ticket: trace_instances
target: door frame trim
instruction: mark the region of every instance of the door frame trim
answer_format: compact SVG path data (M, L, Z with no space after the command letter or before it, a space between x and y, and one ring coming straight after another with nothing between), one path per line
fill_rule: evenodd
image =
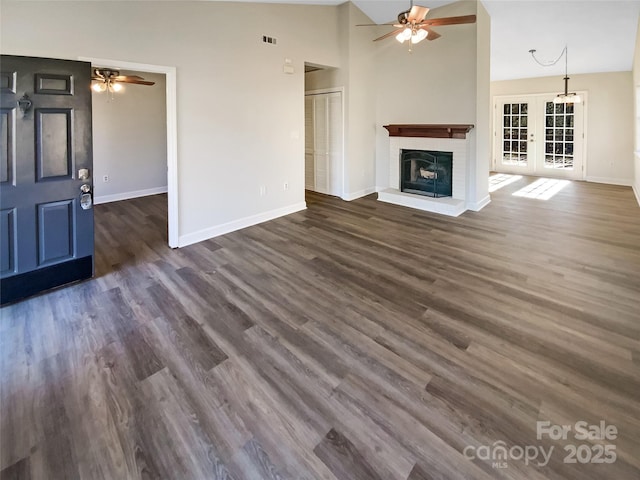
M166 119L167 135L166 139L167 155L167 184L168 206L168 245L172 248L179 248L179 194L178 171L177 130L177 84L176 67L140 63L90 57L77 57L81 61L90 62L92 65L115 69L132 70L143 72L165 74L166 78Z
M334 87L330 88L325 88L321 89L307 90L304 92L304 96L313 95L333 93L341 93L341 105L342 127L342 134L341 177L341 190L340 197L344 200L348 200L346 197L346 169L345 148L346 140L345 103L345 87ZM303 184L306 182L303 176Z
M491 140L492 144L491 153L491 170L496 172L497 160L497 153L496 146L498 126L497 115L497 104L500 98L528 97L556 96L557 92L548 93L542 92L540 93L520 93L493 95L492 98L492 136ZM582 143L582 177L576 180L586 180L588 176L587 151L588 134L587 136L588 114L587 104L588 100L588 91L583 90L579 90L575 92L582 96L583 112L583 123L582 132L583 136Z

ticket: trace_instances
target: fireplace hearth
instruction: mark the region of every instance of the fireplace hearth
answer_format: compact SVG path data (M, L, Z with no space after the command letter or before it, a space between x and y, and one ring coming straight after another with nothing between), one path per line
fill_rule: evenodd
M452 196L452 190L453 156L452 152L419 150L400 149L400 188L402 192L421 195L436 198Z
M379 189L377 200L416 209L451 216L458 216L467 210L468 168L471 150L471 138L467 135L474 125L460 124L395 124L383 126L389 131L389 179L388 188Z

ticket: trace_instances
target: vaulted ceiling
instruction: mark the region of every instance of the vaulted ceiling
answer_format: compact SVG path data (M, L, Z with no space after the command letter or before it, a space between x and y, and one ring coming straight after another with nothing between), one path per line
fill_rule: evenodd
M492 25L491 70L491 80L499 80L558 75L564 74L564 59L551 67L542 67L534 61L528 51L536 48L539 60L550 61L557 59L564 47L568 46L568 68L570 74L619 71L631 71L640 7L640 0L482 0L491 16ZM355 4L375 22L384 23L394 20L398 13L409 8L411 0L352 0ZM344 0L235 0L287 3L324 4L341 4ZM434 8L447 4L452 1L416 0L416 4ZM372 38L378 33L372 31Z

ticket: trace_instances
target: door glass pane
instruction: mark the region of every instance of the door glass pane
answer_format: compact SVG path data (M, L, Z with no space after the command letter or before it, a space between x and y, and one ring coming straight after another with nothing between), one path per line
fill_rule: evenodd
M567 115L565 118L566 122L565 126L569 127L573 127L574 125L574 116L572 115Z
M553 104L553 102L546 102L545 115L545 126L554 128L546 128L545 133L545 157L544 168L550 168L568 170L573 169L573 156L574 146L573 142L574 104Z
M512 103L503 105L503 119L502 140L503 147L502 156L502 164L507 165L517 165L526 166L528 163L528 150L527 137L528 133L527 124L528 103Z

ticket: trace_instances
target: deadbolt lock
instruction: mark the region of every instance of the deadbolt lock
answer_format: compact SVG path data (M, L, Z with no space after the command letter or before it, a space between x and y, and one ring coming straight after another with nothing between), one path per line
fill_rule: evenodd
M91 186L88 184L83 184L80 188L81 193L80 196L80 205L83 210L87 210L92 207L92 203Z

